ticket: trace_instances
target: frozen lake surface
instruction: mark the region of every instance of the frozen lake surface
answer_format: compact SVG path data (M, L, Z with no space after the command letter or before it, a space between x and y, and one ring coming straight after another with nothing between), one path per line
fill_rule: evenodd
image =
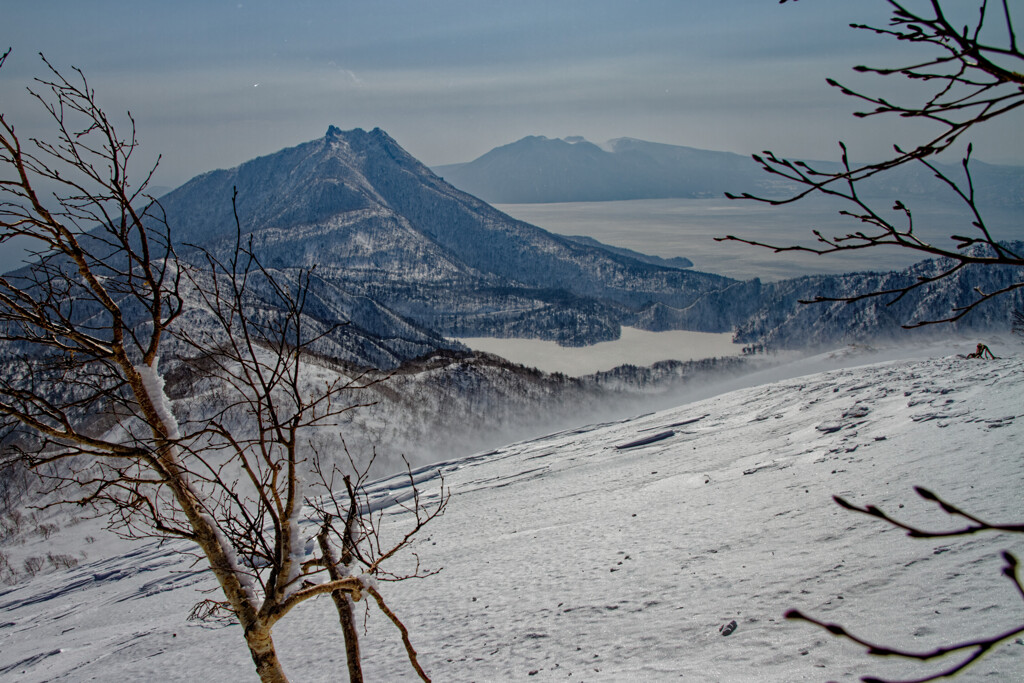
M563 347L554 342L529 339L477 338L461 338L457 340L473 349L494 354L513 362L537 368L550 373L557 372L576 377L610 369L625 364L648 366L662 360L693 360L715 357L740 355L742 346L731 343L732 333L708 333L688 331L651 332L623 326L620 339L596 344L584 348Z
M842 273L861 270L887 271L902 268L922 259L920 254L892 247L825 256L787 252L776 254L769 250L733 242L719 243L713 239L729 234L781 245L813 243L812 229L820 229L825 235L842 234L863 228L860 224L838 214L839 206L820 199L811 199L777 208L750 201L719 199L668 199L546 204L501 204L496 207L515 218L559 234L588 236L607 244L667 258L679 256L692 260L696 270L743 279L758 277L768 281L819 273ZM956 246L947 239L949 234L971 234L970 220L952 205L935 204L914 206L915 234L944 246ZM1017 222L1009 212L991 212L985 216L1003 239L1020 239L1020 231L1008 229ZM887 207L877 207L883 214Z

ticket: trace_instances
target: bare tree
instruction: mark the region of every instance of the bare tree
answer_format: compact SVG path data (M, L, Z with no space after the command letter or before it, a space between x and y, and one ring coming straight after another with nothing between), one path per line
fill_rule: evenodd
M9 122L0 114L0 244L18 235L36 244L31 264L0 279L0 434L4 444L3 459L30 465L48 486L51 501L93 506L109 515L112 528L129 537L185 538L207 560L224 599L204 603L197 612L226 613L238 621L261 681L287 681L272 639L273 626L301 602L320 595L340 594L357 601L368 591L389 618L393 617L373 583L381 562L409 544L406 537L359 575L326 571L337 563L309 562L301 512L305 501L330 492L302 486L321 465L312 441L358 403L348 400L349 391L366 385L361 379L311 372L309 348L325 331L307 332L304 311L310 273L272 273L240 241L226 260L202 251L193 265L177 257L162 207L145 192L155 166L136 187L129 182L129 165L138 145L130 115L128 136L120 137L79 69L70 81L43 59L50 73L30 91L57 125L56 143L32 139L27 149ZM222 399L175 414L159 364L162 354L167 365L199 373ZM414 504L415 530L444 510L445 496L431 513ZM56 189L44 198L37 189L42 182Z
M227 392L214 411L202 411L181 421L189 437L181 442L195 464L193 471L215 511L217 525L239 557L262 600L261 610L271 619L277 608L286 612L293 597L331 593L343 628L351 681L362 681L361 660L352 604L368 593L383 613L400 628L411 666L423 680L429 680L417 659L404 626L376 588L376 581L422 578L435 572L414 571L397 575L387 572L385 562L410 544L418 530L445 511L448 497L441 477L437 502L428 509L410 477L411 505L402 505L414 518L405 536L385 547L365 487L373 458L359 469L342 439L328 441L345 452L356 480L340 472L335 458L322 457L317 442L335 427L341 414L369 405L346 400L349 394L385 380L387 376L367 371L354 377L322 375L308 359L314 344L334 329L326 326L308 333L305 311L311 271L275 274L261 264L250 244L243 243L236 210L236 244L225 261L199 248L204 267L182 266L185 277L202 309L216 324L179 326L173 335L185 345L186 362L199 375ZM320 526L317 532L302 534L299 512L304 503ZM202 607L209 617L223 611L236 612L230 601L208 602Z
M372 465L372 458L360 471L350 457L351 468L357 472L355 481L349 474L342 474L336 465L327 472L317 463L316 477L328 495L307 501L322 522L317 538L321 553L308 564L325 568L332 580L338 580L358 568L384 582L428 577L440 570L424 571L417 555L414 569L397 575L384 569L384 562L411 544L415 535L434 518L444 512L449 497L440 474L441 493L437 504L429 509L422 504L417 486L409 468L410 501L397 503L413 516L414 522L401 538L386 546L381 544L380 522L383 508L374 504L366 490L367 476ZM345 641L350 682L359 683L363 681L358 631L356 624L352 598L340 591L335 591L332 596L336 605ZM376 586L370 586L366 589L380 609L400 631L409 662L420 678L429 683L429 677L420 665L407 628L388 606ZM344 482L344 489L336 485L339 478ZM340 548L340 555L333 549Z
M855 302L869 297L890 296L890 305L915 290L974 266L1007 266L1024 269L1024 257L996 238L984 219L970 169L971 144L962 160L963 179L957 179L938 165L936 157L964 139L974 127L1011 113L1024 105L1024 54L1018 46L1009 0L977 0L973 23L961 27L955 24L941 0L917 3L912 10L909 3L889 0L892 12L888 27L853 24L856 28L930 49L930 54L913 64L897 68L858 66L855 71L883 76L897 76L932 86L930 97L906 105L851 89L829 78L830 85L872 107L855 116L895 115L938 126L939 133L907 151L896 145L894 157L864 166L851 163L844 143L839 170L825 170L804 162L785 159L769 151L753 157L767 172L797 186L797 192L780 200L744 194L740 197L782 206L816 194L845 201L849 208L840 212L858 223L861 229L841 235L826 235L815 229L816 246L779 246L730 235L719 239L769 248L776 252L793 251L826 254L866 249L890 245L949 260L936 276L922 277L905 286L834 298L819 296L805 303L828 301ZM913 213L904 201L894 198L890 211L877 210L863 195L865 181L908 164L922 164L967 209L971 223L962 234L951 234L949 247L925 241L916 233ZM835 635L866 647L869 654L924 662L964 655L948 668L904 683L930 681L955 675L970 666L996 646L1024 632L1024 624L993 636L973 638L923 653L892 648L852 634L846 628L791 610L786 617L813 623ZM837 497L836 502L846 509L873 516L902 529L912 538L937 538L986 532L1023 533L1024 524L991 524L955 506L929 491L918 487L917 493L949 514L967 521L966 527L936 532L912 527L871 506L861 508ZM941 319L912 321L906 327L957 321L983 302L1024 288L1024 270L1019 280L995 291L976 290L974 299ZM1024 599L1017 557L1005 551L1003 572ZM1019 311L1014 316L1015 330L1021 327L1024 317ZM958 16L965 11L962 5L953 8ZM880 682L878 678L864 676L863 681Z
M853 24L857 28L928 49L920 62L898 67L856 66L855 71L883 76L896 76L931 86L931 96L907 104L851 89L830 78L827 82L844 94L867 104L871 108L854 114L859 117L894 115L939 127L937 134L907 150L894 145L895 155L885 161L861 165L852 164L843 142L840 169L826 170L803 161L788 160L769 151L753 157L766 172L798 187L790 197L768 198L747 194L726 196L783 205L818 194L843 201L850 207L839 212L859 224L858 230L830 236L814 229L816 245L775 245L732 235L715 239L766 247L778 252L797 251L822 255L890 245L949 260L939 273L892 289L872 290L851 296L833 297L817 296L809 302L843 301L853 302L872 297L890 296L889 305L915 290L974 266L1000 265L1024 268L1024 255L1013 250L994 235L982 213L970 169L971 144L962 160L963 178L955 178L935 161L936 156L965 140L972 129L1024 106L1024 54L1018 45L1009 1L978 0L974 23L964 26L955 25L940 0L918 3L925 10L910 9L910 3L889 0L892 12L888 27ZM862 188L867 180L908 164L918 164L929 170L968 211L970 225L961 233L951 235L949 245L926 241L915 231L914 213L905 201L894 198L888 208L878 208L865 198ZM959 320L981 303L1024 287L1024 277L995 291L976 290L972 302L952 308L949 317L908 322L907 327ZM965 9L954 7L958 17Z

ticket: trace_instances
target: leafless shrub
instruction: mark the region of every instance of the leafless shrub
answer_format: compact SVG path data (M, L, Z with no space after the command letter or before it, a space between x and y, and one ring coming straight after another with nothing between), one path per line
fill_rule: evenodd
M0 550L0 582L2 582L9 585L15 583L17 579L17 572L11 563L6 553Z
M24 526L24 516L18 509L12 509L0 517L0 540L8 540L18 536L22 533Z
M30 577L34 577L41 571L45 564L45 558L41 556L30 556L24 560L23 567L26 574Z
M54 570L75 568L79 564L78 560L72 556L67 554L56 554L48 551L46 558Z
M57 524L49 523L45 523L37 526L35 530L35 533L47 540L54 534L58 532L60 528Z

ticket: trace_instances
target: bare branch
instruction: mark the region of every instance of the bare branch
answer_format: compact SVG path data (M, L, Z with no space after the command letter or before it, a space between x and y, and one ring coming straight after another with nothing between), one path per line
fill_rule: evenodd
M717 238L770 249L777 253L793 251L824 255L891 245L917 252L923 256L950 260L956 264L1001 265L1024 269L1024 257L1009 250L988 227L979 207L969 166L971 145L962 160L965 181L957 182L935 164L933 158L949 149L975 127L1024 106L1024 53L1019 49L1007 0L1002 1L1003 43L997 31L982 31L989 17L987 0L981 0L977 19L972 27L953 27L938 0L922 4L921 10L910 10L906 3L890 0L892 11L888 28L853 23L852 27L931 49L934 55L918 63L900 67L855 66L855 71L883 76L897 75L907 79L936 85L930 98L902 105L852 89L830 78L828 83L848 96L869 104L872 108L855 114L861 118L886 114L938 124L940 132L925 142L905 150L894 145L895 156L880 162L857 166L850 163L846 146L841 142L841 170L820 170L805 162L785 159L769 151L753 157L765 172L796 185L798 189L789 197L779 198L727 194L728 198L754 200L777 206L792 203L814 194L837 199L855 208L839 212L861 223L862 229L842 235L827 236L815 230L816 246L778 245L733 235ZM872 208L857 190L862 182L906 164L922 164L970 213L972 230L950 236L955 246L946 248L915 235L912 214L904 202L896 199L892 207L907 224L902 226L882 212ZM831 301L853 302L873 297L895 295L890 304L921 287L954 274L960 268L950 267L942 275L902 287L835 298L817 297L805 303ZM951 316L908 323L906 327L957 321L984 302L1024 287L1024 274L1019 281L990 294L979 292L971 302L953 309Z
M838 624L824 622L808 616L796 610L790 610L784 615L787 619L805 621L824 629L835 636L848 640L865 648L870 655L881 657L891 657L925 662L963 653L965 657L947 668L920 678L884 681L878 678L867 676L860 679L866 683L923 683L949 677L961 672L980 659L993 648L1024 633L1024 624L995 635L985 638L972 639L952 645L921 652L888 647L854 635ZM1018 571L1018 559L1009 552L1003 552L1005 564L1002 573L1012 581L1019 594L1024 598L1024 591Z
M952 676L962 671L980 659L992 649L1002 643L1024 633L1024 624L989 637L969 639L961 642L927 651L919 652L888 647L854 635L838 624L824 622L804 614L797 610L791 610L785 614L787 619L806 621L826 630L836 636L865 647L869 655L921 661L931 661L959 654L966 655L947 668L921 678L893 681L888 683L922 683ZM833 497L837 504L846 509L880 519L893 526L905 530L908 536L915 538L944 538L970 535L989 531L1009 533L1024 533L1024 524L990 523L948 502L924 487L915 487L915 491L923 499L933 503L950 516L962 518L969 523L965 526L948 530L928 531L893 518L874 505L859 507L838 496ZM1019 562L1011 552L1003 551L1002 556L1005 563L1002 572L1013 584L1019 596L1024 600L1024 590L1019 573ZM882 679L864 676L863 681L882 683Z
M915 487L915 492L923 499L934 503L949 515L962 518L968 521L968 525L957 529L938 531L927 531L900 521L888 515L877 507L872 505L861 507L855 505L838 496L834 497L835 502L845 509L858 512L881 519L892 525L907 531L907 535L916 538L939 538L969 535L986 531L994 531L1014 533L1024 533L1024 524L996 524L987 522L944 500L929 490L922 487Z
M431 680L427 675L418 662L417 654L411 642L408 630L393 611L388 607L380 593L374 587L368 587L367 591L376 601L381 610L395 625L400 630L407 655L412 666L421 679L427 683Z

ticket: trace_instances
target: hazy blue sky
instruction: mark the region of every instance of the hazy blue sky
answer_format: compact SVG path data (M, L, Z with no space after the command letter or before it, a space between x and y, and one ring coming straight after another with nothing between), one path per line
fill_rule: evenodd
M41 134L39 111L22 95L32 76L43 73L40 50L58 67L81 66L109 111L134 113L146 152L164 154L160 183L174 186L201 172L227 166L323 135L332 123L344 129L382 127L418 158L431 165L468 160L526 135L583 136L598 143L619 136L744 153L770 149L790 156L835 158L837 138L848 142L857 158L875 158L908 137L895 119L860 122L850 115L856 104L824 84L826 75L864 84L849 68L858 63L893 65L901 45L846 26L851 21L885 23L889 12L883 0L808 0L780 5L774 0L458 0L157 1L6 0L0 46L15 48L0 76L0 104L22 134ZM1020 119L994 127L975 144L982 159L1024 164Z

